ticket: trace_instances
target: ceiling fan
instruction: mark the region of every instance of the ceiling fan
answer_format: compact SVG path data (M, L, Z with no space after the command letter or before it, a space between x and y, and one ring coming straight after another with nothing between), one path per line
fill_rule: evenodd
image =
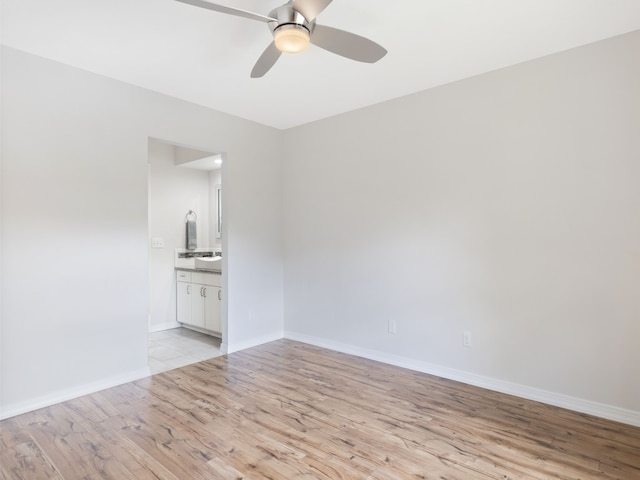
M276 62L282 53L299 53L305 50L310 43L331 52L353 60L369 63L374 63L381 59L388 52L382 46L364 37L342 30L317 24L316 18L333 0L293 0L271 11L267 16L231 7L220 5L203 0L177 0L177 1L203 8L259 21L267 23L272 32L274 39L258 59L251 73L251 78L258 78L264 76Z

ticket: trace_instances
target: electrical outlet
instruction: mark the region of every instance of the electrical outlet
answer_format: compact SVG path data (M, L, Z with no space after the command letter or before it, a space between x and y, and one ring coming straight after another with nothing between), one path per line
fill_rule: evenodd
M388 322L388 333L392 334L396 334L396 321L392 319L391 318Z
M463 333L463 346L467 347L471 347L472 345L472 340L471 331L467 330L464 330Z

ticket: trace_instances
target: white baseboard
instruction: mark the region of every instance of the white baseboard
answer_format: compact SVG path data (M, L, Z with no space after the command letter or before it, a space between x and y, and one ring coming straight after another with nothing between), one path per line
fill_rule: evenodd
M150 325L149 329L149 333L153 333L167 330L171 329L178 328L182 325L181 324L177 322L169 322L167 323L160 324L154 325Z
M287 331L283 333L285 338L405 368L516 396L527 399L640 427L640 412L630 410L517 384L412 359L317 337ZM24 402L0 406L0 420L38 409L146 377L150 375L149 367L143 369L65 390ZM228 346L228 354L280 339L284 336L278 333L255 338Z
M621 408L540 389L454 369L409 358L390 354L330 340L287 331L284 336L289 339L393 365L413 370L515 396L619 422L635 426L640 426L640 412Z
M277 340L282 339L284 335L283 332L279 332L260 337L256 337L242 342L234 343L229 342L226 346L227 352L225 353L232 353L267 343Z
M0 406L0 420L18 415L66 401L75 398L103 390L146 377L151 375L150 369L147 367L142 369L95 382L89 383L76 387L59 391L52 394L33 399L4 406Z

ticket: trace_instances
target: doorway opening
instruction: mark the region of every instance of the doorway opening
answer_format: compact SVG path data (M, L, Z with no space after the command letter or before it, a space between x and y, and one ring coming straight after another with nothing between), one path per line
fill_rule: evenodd
M152 374L215 357L223 353L226 319L222 318L224 295L222 288L222 261L196 262L196 258L214 260L223 253L222 194L222 153L192 148L157 139L149 139L148 146L149 179L148 188L149 280L149 364Z

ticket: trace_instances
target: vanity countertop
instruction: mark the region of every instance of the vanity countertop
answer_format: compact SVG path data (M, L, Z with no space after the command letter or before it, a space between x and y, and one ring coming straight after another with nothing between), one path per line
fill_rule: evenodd
M203 273L209 273L214 274L221 275L221 270L217 270L205 269L197 268L190 266L183 266L179 267L175 267L175 270L178 271L198 272Z

